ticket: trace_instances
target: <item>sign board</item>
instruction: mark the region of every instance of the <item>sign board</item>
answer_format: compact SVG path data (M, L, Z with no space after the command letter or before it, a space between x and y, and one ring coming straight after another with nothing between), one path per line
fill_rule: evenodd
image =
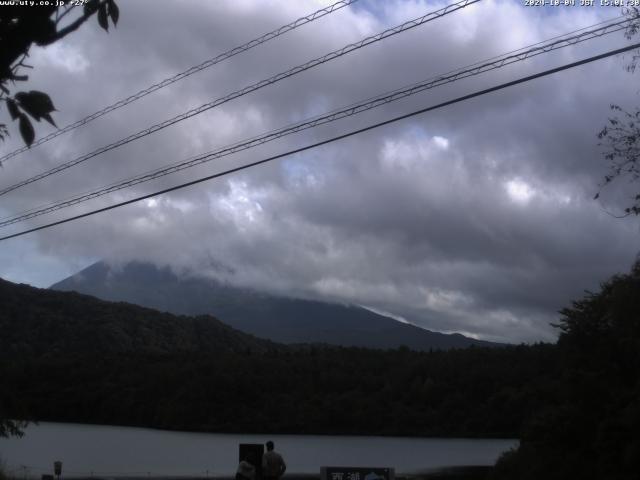
M321 467L321 480L395 480L395 472L394 468L366 467Z

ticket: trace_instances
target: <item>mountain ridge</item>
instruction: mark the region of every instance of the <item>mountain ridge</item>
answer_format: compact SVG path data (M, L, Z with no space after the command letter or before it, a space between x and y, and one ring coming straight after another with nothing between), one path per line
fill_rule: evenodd
M214 280L195 277L179 277L167 267L161 268L142 262L130 262L117 269L111 267L105 262L96 262L83 270L51 286L52 290L77 291L110 301L124 301L179 315L194 315L211 314L235 329L276 342L288 344L312 343L385 349L403 346L416 350L463 348L470 346L500 346L500 344L470 338L460 334L447 334L435 332L382 315L364 307L282 296L245 288L236 287Z

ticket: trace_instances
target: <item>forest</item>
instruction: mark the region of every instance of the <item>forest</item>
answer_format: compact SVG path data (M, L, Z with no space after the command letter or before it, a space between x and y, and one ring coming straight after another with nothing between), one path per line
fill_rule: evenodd
M147 355L140 354L64 356L1 362L0 378L18 394L25 413L36 419L221 432L256 432L491 437L516 437L522 418L540 400L535 397L543 391L542 378L550 385L554 381L546 376L555 363L553 347L541 346L498 349L471 348L454 352L417 353L406 349L380 351L351 348L310 347L284 351L205 354Z

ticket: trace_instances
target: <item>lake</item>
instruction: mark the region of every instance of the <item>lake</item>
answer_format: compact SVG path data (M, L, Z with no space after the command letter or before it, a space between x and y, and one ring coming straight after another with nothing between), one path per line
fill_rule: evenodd
M345 466L394 467L397 473L410 473L452 466L494 464L501 453L517 445L517 439L449 439L393 437L287 435L237 434L216 434L167 431L139 428L42 422L28 427L23 438L0 439L0 461L20 478L39 478L42 473L53 473L53 461L63 461L63 476L216 476L232 476L238 465L238 443L263 443L271 439L288 464L287 473L319 473L320 466Z

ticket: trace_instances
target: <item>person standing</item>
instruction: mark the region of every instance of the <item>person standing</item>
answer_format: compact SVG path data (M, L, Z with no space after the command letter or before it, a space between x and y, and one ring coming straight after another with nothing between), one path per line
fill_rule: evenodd
M274 450L274 444L271 440L265 443L267 451L263 454L262 461L262 471L264 480L277 480L286 472L286 465L281 455Z

